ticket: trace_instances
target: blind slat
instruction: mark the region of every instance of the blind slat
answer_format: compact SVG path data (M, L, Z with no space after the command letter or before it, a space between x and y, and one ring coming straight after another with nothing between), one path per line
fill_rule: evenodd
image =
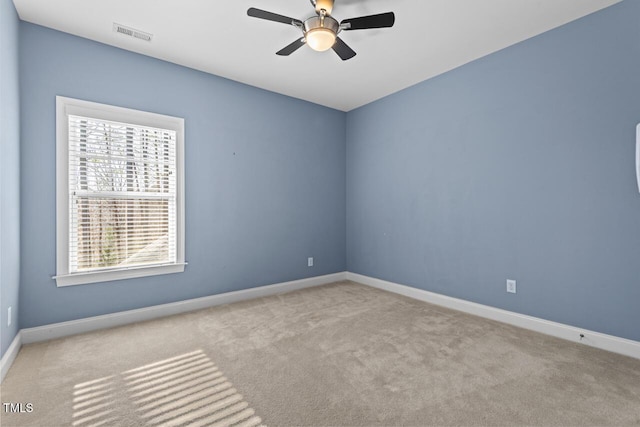
M72 190L72 197L80 203L82 203L83 199L92 199L98 202L108 202L114 199L146 199L169 200L175 197L175 189L168 188L166 192L147 192L131 190L132 191L110 191L80 190Z

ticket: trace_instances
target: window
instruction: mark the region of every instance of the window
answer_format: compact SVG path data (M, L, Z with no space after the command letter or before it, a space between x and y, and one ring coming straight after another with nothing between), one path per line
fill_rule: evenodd
M58 286L73 285L185 271L184 247L183 150L184 119L105 105L57 96L57 274L55 278Z

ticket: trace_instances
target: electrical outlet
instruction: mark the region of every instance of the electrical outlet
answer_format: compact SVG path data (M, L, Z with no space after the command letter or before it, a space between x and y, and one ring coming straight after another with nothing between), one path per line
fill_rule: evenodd
M516 293L516 280L513 280L507 279L506 284L506 291L509 293Z
M12 306L8 307L8 313L7 326L10 326L12 322Z
M312 267L314 264L314 258L312 257L308 257L308 267Z

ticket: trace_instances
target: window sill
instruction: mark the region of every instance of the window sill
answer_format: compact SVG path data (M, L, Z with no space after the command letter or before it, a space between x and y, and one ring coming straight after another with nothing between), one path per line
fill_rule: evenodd
M177 263L175 264L170 264L150 266L135 267L129 268L81 273L66 274L58 275L53 277L56 281L57 287L69 286L126 279L167 274L180 273L184 271L186 263Z

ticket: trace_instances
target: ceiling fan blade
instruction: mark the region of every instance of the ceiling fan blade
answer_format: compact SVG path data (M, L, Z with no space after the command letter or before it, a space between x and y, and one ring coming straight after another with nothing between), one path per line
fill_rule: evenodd
M297 50L301 47L306 44L306 42L305 38L300 38L285 47L276 53L278 55L283 56L287 56L291 54Z
M247 11L247 15L253 17L286 24L291 25L295 25L302 26L302 21L292 18L270 12L255 8L249 8Z
M351 49L340 37L336 37L336 41L332 48L338 55L343 61L350 59L356 55L356 52Z
M365 16L343 20L340 24L344 30L355 30L379 28L393 27L395 20L395 16L393 12L387 12L387 13ZM348 26L344 25L346 24L351 24Z

